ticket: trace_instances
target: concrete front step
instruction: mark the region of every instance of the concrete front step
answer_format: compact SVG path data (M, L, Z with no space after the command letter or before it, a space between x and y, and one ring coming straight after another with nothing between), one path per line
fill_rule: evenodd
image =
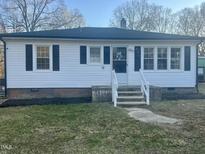
M117 105L129 105L127 106L132 105L146 105L146 102L142 101L138 101L140 102L117 102Z
M143 96L142 98L117 98L117 102L137 102L144 101L144 100Z
M135 96L123 96L125 95L121 96L123 95L119 96L118 95L117 102L133 102L144 101L144 96L143 95Z
M136 86L120 86L118 89L118 93L117 104L120 105L125 105L129 106L129 105L133 106L131 105L146 105L144 97L142 92L141 91L140 87Z
M122 99L143 99L145 98L141 95L139 96L120 96L117 98Z
M118 91L118 95L121 96L141 96L144 94L140 91Z
M119 87L118 89L119 93L121 91L141 91L141 89L137 87Z

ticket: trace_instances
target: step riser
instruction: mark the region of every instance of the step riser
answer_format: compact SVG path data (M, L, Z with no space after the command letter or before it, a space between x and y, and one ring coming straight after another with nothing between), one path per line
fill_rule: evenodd
M118 103L118 105L123 106L134 106L137 105L135 106L142 105L146 105L146 103L142 102L138 102L136 103Z
M136 91L140 92L142 90L139 88L118 88L118 91Z
M118 96L142 96L142 93L118 93Z
M146 104L118 104L118 106L123 107L133 107L146 106Z
M139 102L144 101L144 98L119 98L118 97L117 102Z
M142 92L141 91L140 87L136 86L122 86L118 88L118 92L117 105L126 106L133 106L142 105L146 105L144 97Z

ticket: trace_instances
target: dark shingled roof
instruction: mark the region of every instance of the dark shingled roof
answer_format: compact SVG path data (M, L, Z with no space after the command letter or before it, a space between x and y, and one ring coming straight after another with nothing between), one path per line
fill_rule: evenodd
M53 30L41 31L29 32L13 33L9 33L1 34L0 37L16 37L37 38L48 38L77 39L97 39L102 40L106 39L113 40L200 40L200 38L198 37L187 36L170 34L159 33L151 32L140 31L130 30L118 28L112 28L114 27L106 28L86 27L82 28L67 29L59 30Z

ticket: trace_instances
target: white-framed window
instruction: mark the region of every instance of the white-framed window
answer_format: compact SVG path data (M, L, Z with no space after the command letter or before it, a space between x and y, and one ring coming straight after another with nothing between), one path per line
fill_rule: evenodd
M204 73L204 68L198 68L198 75L203 75Z
M145 47L144 50L144 70L154 70L154 48L151 47L147 48L149 47Z
M172 47L171 49L170 64L170 69L175 70L179 70L181 67L181 48L177 47Z
M101 47L90 47L90 48L89 52L90 50L89 55L89 60L90 64L100 64L101 62Z
M165 47L161 47L157 48L157 69L160 70L167 70L168 68L168 49Z
M50 56L50 48L49 46L45 46L41 45L43 46L37 46L36 49L36 70L50 70L51 63L50 58L51 54Z

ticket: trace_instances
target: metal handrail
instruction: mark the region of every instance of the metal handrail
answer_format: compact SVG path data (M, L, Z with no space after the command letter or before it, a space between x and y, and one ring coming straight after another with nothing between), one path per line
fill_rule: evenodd
M117 77L114 69L112 72L112 102L114 103L114 107L117 107L117 103L118 91L117 93L118 86L118 82Z
M148 81L146 79L142 70L140 69L139 73L140 72L141 89L141 92L144 93L145 97L146 97L146 101L147 105L150 105L150 85Z

